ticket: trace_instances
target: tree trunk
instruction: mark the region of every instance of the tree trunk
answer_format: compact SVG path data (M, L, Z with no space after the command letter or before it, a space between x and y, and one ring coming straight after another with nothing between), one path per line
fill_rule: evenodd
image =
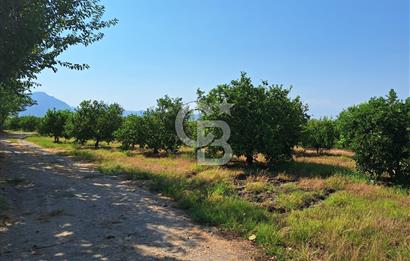
M54 136L54 143L59 143L59 137L58 136Z
M249 154L247 155L246 156L246 162L248 166L252 166L253 164L253 155Z
M316 148L317 155L321 154L320 153L320 148Z
M97 138L95 145L95 149L98 149L99 147L99 141Z

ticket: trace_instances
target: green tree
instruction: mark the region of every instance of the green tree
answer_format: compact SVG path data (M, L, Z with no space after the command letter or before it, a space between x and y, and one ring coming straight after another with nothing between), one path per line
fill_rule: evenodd
M114 139L114 132L121 126L123 109L116 103L109 105L103 102L93 101L88 100L82 102L78 108L76 109L67 126L69 134L78 141L84 143L88 140L95 140L95 148L99 148L99 144L101 141L112 142Z
M144 113L144 122L146 133L145 138L145 142L148 148L153 149L155 154L161 149L173 153L177 151L182 144L182 142L176 134L175 125L175 121L179 111L186 107L183 104L181 98L171 98L166 96L157 100L157 105L155 108L149 109ZM188 110L188 116L190 115L190 111Z
M11 117L7 118L4 124L4 128L7 130L20 130L21 128L20 122L20 118L16 116Z
M302 142L302 146L316 149L317 155L324 149L331 149L335 144L337 137L337 133L335 123L332 119L325 117L320 119L310 119L307 124L305 128Z
M292 159L293 148L299 143L303 134L303 129L308 119L307 111L308 109L307 105L302 102L300 97L290 98L289 96L291 88L288 89L284 88L280 85L274 85L268 86L267 82L263 82L262 84L265 88L265 99L262 105L262 118L260 118L261 131L262 133L259 143L261 146L261 153L264 154L266 159L272 164L279 161L289 160Z
M24 110L25 107L34 104L33 100L30 97L27 92L25 87L16 88L16 90L12 90L5 85L0 82L0 131L5 127L4 124L6 120L9 116L17 115L18 112Z
M143 123L144 129L146 130L145 137L145 143L147 148L152 149L155 154L156 154L160 151L159 150L163 148L163 142L161 139L162 135L160 130L164 128L163 127L158 114L154 109L148 109L144 112Z
M31 132L36 131L39 129L41 122L41 118L33 116L22 116L24 117L20 117L19 121L20 127L23 131L27 131Z
M116 24L118 20L102 20L105 10L98 0L2 0L0 7L0 125L2 125L6 117L21 110L32 103L29 96L30 91L39 72L47 68L51 69L56 72L59 66L80 70L85 69L89 65L73 63L59 59L60 55L71 46L80 45L87 46L103 38L102 29Z
M405 101L399 100L394 90L391 90L386 98L383 97L373 98L366 102L359 105L350 107L339 115L338 122L341 133L341 137L345 142L348 147L354 150L357 165L360 170L377 178L381 177L386 174L393 178L400 178L410 175L410 97Z
M259 143L263 134L260 123L263 116L263 106L265 91L264 87L260 86L254 86L250 78L243 72L239 80L234 80L229 84L220 85L213 89L205 96L199 91L199 95L198 99L201 106L210 108L212 113L205 113L202 119L207 120L222 120L228 123L231 130L231 134L229 142L236 156L245 156L248 164L252 164L254 156L260 151L262 144ZM230 110L229 114L224 113L221 109L220 105L225 103L234 104ZM221 135L217 129L215 135L217 138Z
M211 113L203 114L202 118L208 120L214 120L218 119L227 122L231 130L231 135L229 142L236 156L245 156L246 160L249 165L253 163L255 156L259 153L264 153L266 158L271 162L290 158L293 146L297 143L300 137L303 126L307 119L306 110L306 106L301 102L299 97L292 99L288 97L290 90L277 85L270 85L264 80L260 86L254 86L251 80L245 73L241 73L240 80L234 80L229 84L220 85L213 89L206 95L202 92L198 91L198 98L199 104L203 107L210 107ZM233 105L229 113L222 113L226 108L226 102Z
M66 125L71 116L71 112L67 110L58 110L52 109L54 110L48 110L41 123L40 133L44 135L48 135L54 137L54 142L57 143L60 141L60 137L67 137L66 130Z
M40 128L41 118L33 116L21 116L23 117L13 116L15 117L10 117L5 121L4 125L5 129L12 130L21 130L31 132L36 131Z
M115 138L122 143L122 148L125 149L135 148L135 145L139 145L144 148L145 142L145 135L146 131L143 117L136 115L130 115L126 117L121 126L114 134Z

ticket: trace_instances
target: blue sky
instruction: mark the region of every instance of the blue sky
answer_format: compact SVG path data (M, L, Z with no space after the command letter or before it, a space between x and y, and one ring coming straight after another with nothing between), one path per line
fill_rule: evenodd
M166 94L189 101L195 100L197 87L207 91L217 85L238 78L241 71L246 71L257 85L262 80L267 80L271 83L293 86L292 95L300 95L303 101L309 104L311 114L315 116L336 116L343 108L366 100L371 97L384 95L393 87L403 99L409 96L409 0L246 0L144 0L104 0L108 17L119 18L119 25L106 31L106 38L90 47L75 47L64 53L63 58L73 62L88 63L92 69L80 72L63 69L56 74L46 70L40 75L39 82L43 85L35 91L44 91L75 106L84 99L94 99L120 103L128 110L140 110L154 105L156 99Z

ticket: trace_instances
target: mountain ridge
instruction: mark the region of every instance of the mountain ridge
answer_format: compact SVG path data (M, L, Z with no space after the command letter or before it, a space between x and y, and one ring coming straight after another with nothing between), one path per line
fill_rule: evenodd
M37 91L39 92L32 92L31 96L34 101L36 101L36 104L28 107L23 111L19 112L19 116L30 116L43 117L49 109L63 110L67 110L74 111L75 107L70 105L63 101L55 97L50 95L45 92ZM144 111L140 110L141 111L124 110L123 116L127 116L133 114L142 115Z

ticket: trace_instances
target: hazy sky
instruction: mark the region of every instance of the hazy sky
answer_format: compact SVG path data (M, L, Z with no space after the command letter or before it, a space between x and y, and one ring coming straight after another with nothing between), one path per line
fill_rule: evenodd
M117 26L106 30L106 38L90 47L75 47L66 52L63 57L73 62L91 64L91 69L81 72L61 70L56 74L48 71L41 74L38 81L42 84L36 91L44 91L75 106L83 99L95 99L119 103L129 110L139 110L154 105L156 99L166 94L181 97L186 101L195 100L197 87L207 91L219 84L238 78L241 71L246 71L257 85L263 80L287 86L293 85L292 95L300 95L310 108L310 113L316 116L336 115L347 106L364 101L373 96L385 95L393 87L402 98L409 96L409 4L407 0L236 0L104 0L108 17L117 17L120 21Z

